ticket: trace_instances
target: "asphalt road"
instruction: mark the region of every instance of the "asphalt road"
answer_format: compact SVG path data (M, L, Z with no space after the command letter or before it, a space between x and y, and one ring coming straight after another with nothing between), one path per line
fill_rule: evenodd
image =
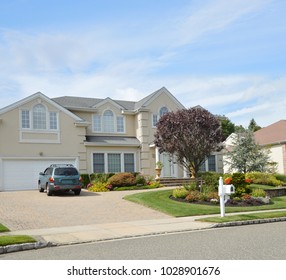
M275 223L253 225L196 231L181 233L138 238L85 244L68 246L56 247L0 255L0 260L107 260L207 260L286 260L286 222L279 222Z

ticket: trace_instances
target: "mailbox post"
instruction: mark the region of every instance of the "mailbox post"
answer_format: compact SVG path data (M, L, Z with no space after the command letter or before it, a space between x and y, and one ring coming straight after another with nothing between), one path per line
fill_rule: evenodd
M218 193L220 197L220 207L221 217L224 217L225 215L225 204L228 200L231 194L233 194L235 191L235 187L232 185L225 185L224 186L222 177L220 177L219 180L219 184Z

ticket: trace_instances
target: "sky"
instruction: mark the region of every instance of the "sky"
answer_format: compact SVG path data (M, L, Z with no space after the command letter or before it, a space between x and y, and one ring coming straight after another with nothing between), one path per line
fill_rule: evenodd
M137 101L164 86L187 108L200 105L212 113L228 117L233 123L247 127L252 118L262 127L286 118L286 1L280 0L120 0L0 0L0 109L39 91L51 98L61 96L73 96L103 98L108 97L119 100Z

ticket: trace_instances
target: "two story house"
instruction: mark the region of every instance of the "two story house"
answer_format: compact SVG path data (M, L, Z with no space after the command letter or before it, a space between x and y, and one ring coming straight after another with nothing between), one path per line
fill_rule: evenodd
M155 166L157 161L161 161L165 164L162 173L162 177L185 177L189 175L183 169L166 154L159 154L153 143L156 124L160 116L170 111L175 111L185 107L164 87L137 102L112 99L108 97L104 99L65 96L56 98L50 98L39 92L25 98L0 110L0 191L11 190L37 189L38 174L51 164L58 163L70 163L75 165L81 173L134 172L140 172L145 175L155 176ZM215 157L210 157L204 166L206 171L210 165L211 170L217 171L218 165Z

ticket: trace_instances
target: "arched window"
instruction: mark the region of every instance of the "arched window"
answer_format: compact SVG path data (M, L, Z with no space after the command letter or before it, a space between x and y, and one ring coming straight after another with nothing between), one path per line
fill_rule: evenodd
M104 132L114 132L114 115L112 111L110 110L106 110L103 115L103 124Z
M33 129L46 129L46 123L47 125L46 118L46 109L42 104L38 104L34 106L33 111Z
M168 109L167 107L161 107L159 113L159 117L161 117L170 111Z

